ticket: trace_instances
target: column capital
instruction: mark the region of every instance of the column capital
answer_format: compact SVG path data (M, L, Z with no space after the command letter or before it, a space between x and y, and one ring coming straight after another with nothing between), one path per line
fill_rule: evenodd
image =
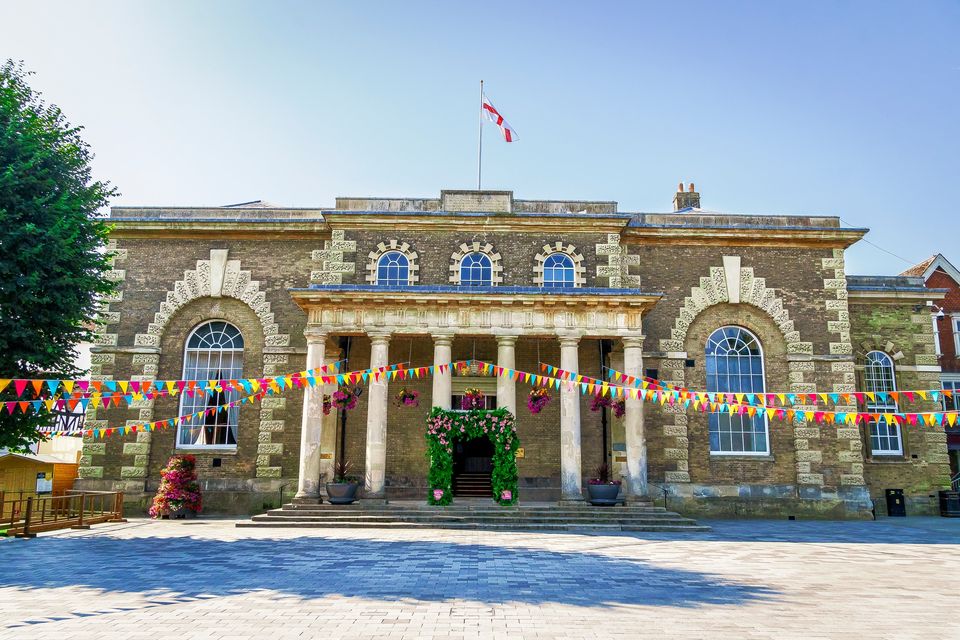
M627 336L622 338L622 343L624 348L638 348L642 349L645 338L645 336L641 335L639 336Z
M373 344L389 344L391 337L391 332L368 332L367 335Z
M562 348L563 347L571 347L569 346L577 347L581 339L580 336L567 336L561 335L557 337Z
M454 338L454 334L432 334L432 338L435 345L451 346Z
M498 345L511 346L515 345L519 337L520 336L514 335L497 335L496 340Z
M308 326L304 331L304 335L306 338L308 344L313 343L321 343L326 341L329 335L328 331L320 327Z

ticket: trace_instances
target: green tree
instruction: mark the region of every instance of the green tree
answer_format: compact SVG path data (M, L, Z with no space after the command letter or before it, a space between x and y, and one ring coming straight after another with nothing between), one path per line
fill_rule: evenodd
M105 249L108 228L97 213L117 193L108 183L92 180L90 164L93 154L80 136L82 128L71 126L57 106L45 104L38 93L29 87L23 64L7 60L0 68L0 378L73 378L81 374L74 365L76 344L92 339L92 329L97 321L98 299L112 291L115 285L106 278L110 258ZM42 438L37 428L51 421L50 414L0 412L0 446L20 450ZM0 402L16 399L13 383L0 394ZM33 399L32 387L23 394Z

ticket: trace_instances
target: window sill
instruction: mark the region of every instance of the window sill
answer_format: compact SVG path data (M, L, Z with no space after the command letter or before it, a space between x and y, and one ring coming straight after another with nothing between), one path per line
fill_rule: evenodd
M180 452L187 453L194 455L210 455L214 456L225 455L237 455L237 446L229 446L221 447L196 445L198 446L182 445L175 447L175 452L180 453Z
M710 453L710 461L738 461L736 462L749 461L774 462L775 458L773 455L763 454L752 455L748 454L724 454Z
M863 461L867 464L912 464L914 460L905 458L901 455L890 455L892 456L874 455L876 456L868 457Z

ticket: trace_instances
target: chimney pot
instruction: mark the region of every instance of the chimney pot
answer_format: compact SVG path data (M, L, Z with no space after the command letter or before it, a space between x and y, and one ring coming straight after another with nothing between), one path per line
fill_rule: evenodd
M673 201L673 211L681 211L687 209L700 209L700 195L697 191L693 182L689 183L687 190L684 190L684 183L680 182L678 191L675 195Z

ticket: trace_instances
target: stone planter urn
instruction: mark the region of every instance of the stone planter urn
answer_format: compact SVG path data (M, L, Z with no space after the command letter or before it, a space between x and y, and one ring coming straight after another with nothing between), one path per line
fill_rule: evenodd
M357 500L357 492L360 484L356 482L336 482L325 484L329 504L342 505L351 504Z
M620 482L611 482L609 483L589 483L587 486L589 496L588 501L595 506L612 506L618 504L618 496L620 489Z

